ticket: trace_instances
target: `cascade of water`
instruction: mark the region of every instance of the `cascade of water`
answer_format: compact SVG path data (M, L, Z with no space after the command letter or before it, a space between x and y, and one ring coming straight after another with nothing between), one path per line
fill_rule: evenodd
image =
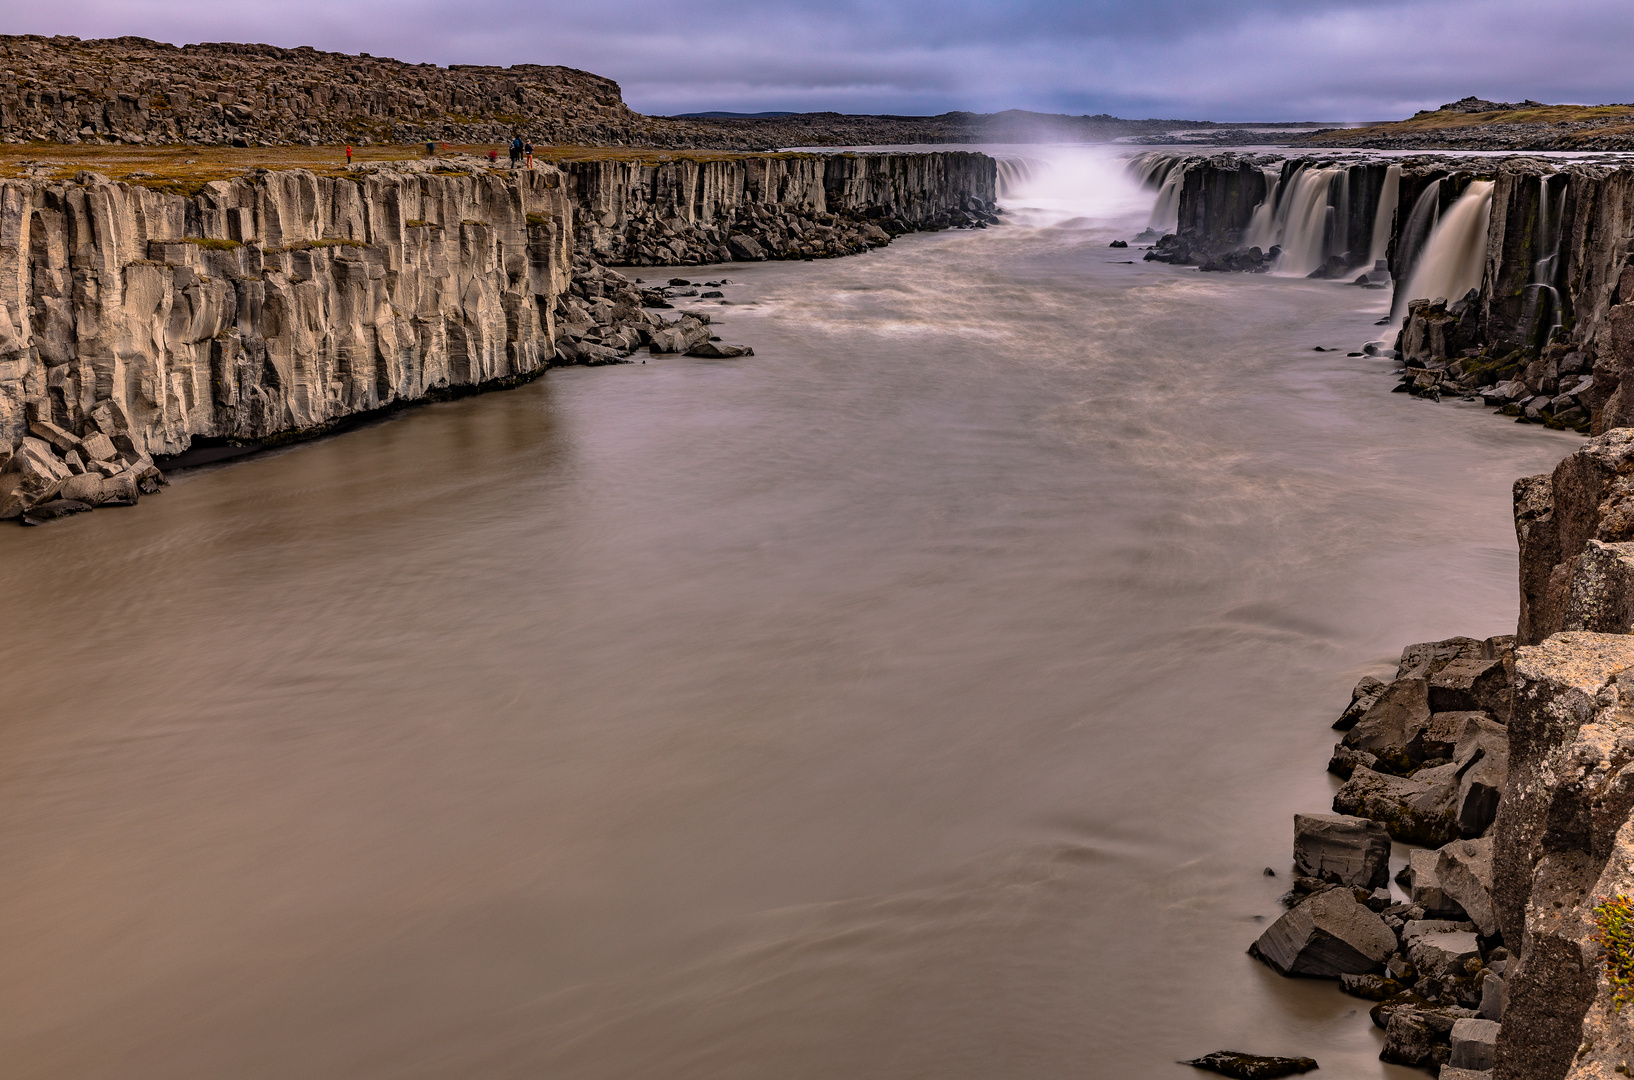
M1286 214L1279 213L1283 223L1279 233L1282 250L1275 273L1305 277L1325 263L1327 256L1326 244L1332 228L1331 222L1333 217L1331 203L1335 177L1341 170L1330 168L1301 169L1292 179L1286 201Z
M1549 342L1562 324L1563 311L1558 288L1560 246L1567 186L1564 177L1560 177L1559 195L1551 195L1553 176L1540 176L1539 181L1537 257L1533 264L1531 284L1538 285L1537 309L1532 313L1534 329L1544 327L1540 342ZM1558 199L1558 205L1551 204Z
M1410 279L1405 299L1460 299L1472 288L1480 288L1483 278L1493 187L1492 181L1476 181L1471 183L1432 231Z
M1441 180L1437 179L1428 185L1417 199L1400 234L1393 271L1398 285L1393 298L1392 317L1397 316L1411 297L1403 286L1409 283L1430 235L1439 221Z
M1390 236L1398 204L1401 169L1399 165L1390 165L1387 169L1374 219L1369 255L1369 268L1376 266L1379 261L1387 258Z
M1262 170L1265 182L1265 196L1255 209L1243 237L1243 247L1259 247L1264 252L1276 243L1277 235L1275 215L1281 184L1281 167L1267 167Z
M997 195L1001 198L1014 197L1023 188L1037 178L1040 164L1028 158L1004 158L997 161Z
M1350 232L1351 172L1349 168L1340 169L1336 184L1337 198L1331 207L1330 228L1325 244L1326 252L1349 256L1350 250L1349 236Z
M1184 163L1177 162L1168 172L1161 184L1156 202L1149 220L1149 227L1157 231L1166 233L1173 232L1178 228L1180 195L1186 172Z

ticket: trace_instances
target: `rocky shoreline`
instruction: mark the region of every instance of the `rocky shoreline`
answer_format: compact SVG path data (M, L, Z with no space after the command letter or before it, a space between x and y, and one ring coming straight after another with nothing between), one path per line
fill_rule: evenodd
M1634 676L1634 429L1618 428L1593 439L1547 474L1516 481L1515 518L1520 550L1521 611L1516 635L1484 639L1459 638L1408 646L1390 683L1364 677L1333 727L1344 732L1327 767L1343 780L1328 814L1296 814L1289 909L1251 945L1250 953L1283 975L1336 980L1342 992L1374 1002L1369 1016L1384 1031L1381 1061L1427 1069L1445 1080L1609 1080L1628 1071L1634 1036L1620 1010L1625 959L1608 930L1634 891L1634 697L1623 690ZM1396 900L1386 881L1393 843L1411 845Z

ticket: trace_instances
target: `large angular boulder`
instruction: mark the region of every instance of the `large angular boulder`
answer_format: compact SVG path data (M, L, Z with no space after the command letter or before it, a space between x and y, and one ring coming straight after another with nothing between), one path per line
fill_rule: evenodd
M1496 936L1498 929L1496 915L1491 896L1493 882L1492 839L1455 840L1435 852L1433 869L1440 891L1488 937Z
M1433 712L1485 712L1500 720L1508 721L1512 695L1512 659L1508 661L1501 657L1462 656L1450 662L1430 678L1428 692L1429 706Z
M1411 777L1400 777L1358 767L1335 795L1332 807L1336 813L1369 818L1383 824L1394 839L1429 847L1438 847L1461 835L1456 814L1459 777L1456 763L1420 770Z
M1509 732L1504 726L1484 720L1467 729L1453 750L1458 786L1454 809L1459 829L1464 837L1484 836L1495 820L1501 798L1508 785L1509 765Z
M1457 929L1425 933L1414 936L1409 944L1404 933L1403 944L1407 946L1407 956L1422 977L1441 978L1448 976L1463 977L1469 974L1466 967L1469 961L1480 959L1479 941L1475 933L1469 930Z
M1444 891L1437 869L1439 852L1434 850L1416 849L1409 853L1407 865L1404 869L1405 884L1411 903L1423 909L1428 919L1462 919L1465 913L1461 906Z
M1412 762L1406 755L1406 746L1429 722L1431 714L1428 698L1428 680L1420 678L1397 679L1378 696L1375 702L1343 738L1342 745L1352 750L1366 752L1389 764L1393 771L1407 772L1412 766Z
M1562 629L1626 635L1634 630L1634 543L1607 543L1590 538L1571 568Z
M1387 886L1391 841L1385 828L1377 823L1363 818L1340 815L1295 814L1294 823L1294 862L1297 875L1343 885L1372 889Z
M1267 929L1248 951L1283 975L1338 979L1341 975L1380 973L1397 946L1395 935L1381 917L1356 901L1350 889L1336 888L1316 893L1286 913Z
M1388 688L1388 684L1372 676L1363 676L1353 690L1350 704L1332 726L1334 730L1347 731L1354 726Z
M1474 1071L1490 1070L1494 1067L1497 1039L1501 1029L1499 1024L1489 1020L1474 1018L1459 1019L1454 1025L1450 1034L1451 1055L1448 1064L1454 1067Z
M1450 1047L1426 1015L1414 1009L1399 1009L1391 1014L1385 1028L1385 1040L1379 1058L1386 1062L1413 1067L1435 1066L1445 1063L1450 1057Z

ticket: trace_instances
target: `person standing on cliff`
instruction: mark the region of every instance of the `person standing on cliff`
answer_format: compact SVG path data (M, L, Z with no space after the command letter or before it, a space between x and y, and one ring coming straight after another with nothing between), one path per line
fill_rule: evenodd
M524 145L522 138L518 135L513 138L510 147L510 165L512 169L516 168L520 162Z
M524 152L526 164L526 168L530 170L534 167L533 157L534 149L530 141L524 147Z
M436 157L436 146L434 141L427 140L426 145L427 157Z
M345 148L346 157L348 166L352 163L353 150L352 146L348 145Z
M488 155L490 160L491 167L497 165L497 150L491 148Z

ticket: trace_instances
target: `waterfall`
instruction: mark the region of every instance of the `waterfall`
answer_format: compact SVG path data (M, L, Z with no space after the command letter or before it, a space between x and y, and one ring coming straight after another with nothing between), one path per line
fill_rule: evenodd
M1404 286L1408 285L1430 234L1439 220L1441 179L1437 179L1428 185L1416 200L1400 233L1392 272L1397 284L1392 303L1392 317L1399 315L1411 297Z
M1406 290L1406 299L1460 299L1472 288L1480 288L1483 279L1493 186L1492 181L1476 181L1471 183L1432 231Z
M1328 254L1327 245L1332 229L1333 208L1330 204L1336 175L1343 171L1335 168L1302 169L1290 180L1290 189L1278 214L1282 221L1280 232L1282 250L1275 273L1303 277L1324 265Z
M1020 189L1037 178L1039 171L1039 163L1027 158L1002 158L997 160L997 194L999 198L1007 198L1016 196Z
M1369 268L1376 266L1380 260L1387 259L1391 232L1399 200L1401 169L1400 165L1390 165L1386 171L1375 216L1369 253Z
M1265 184L1265 196L1255 209L1243 238L1243 247L1258 247L1265 252L1276 243L1277 237L1275 214L1281 186L1281 168L1262 168Z
M1180 196L1186 170L1184 164L1177 164L1177 167L1170 169L1161 186L1149 222L1149 227L1159 232L1170 233L1178 229Z
M1554 176L1539 176L1537 256L1533 263L1530 286L1534 287L1537 294L1527 306L1526 316L1530 322L1528 340L1548 343L1562 324L1563 311L1558 287L1560 272L1559 258L1567 185L1563 176L1558 196L1552 196L1550 190ZM1551 205L1552 199L1558 199L1558 205ZM1543 330L1541 336L1536 335L1539 328Z

